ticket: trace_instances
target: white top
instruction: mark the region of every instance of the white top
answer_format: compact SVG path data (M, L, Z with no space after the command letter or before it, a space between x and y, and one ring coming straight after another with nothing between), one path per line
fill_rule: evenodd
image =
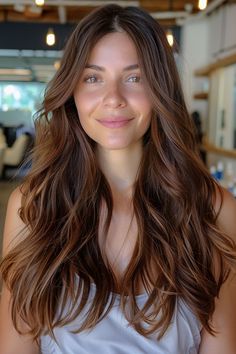
M147 338L141 335L132 328L125 318L119 306L119 295L116 295L115 302L109 314L91 330L87 330L77 334L70 333L70 331L79 327L83 315L88 308L84 309L82 314L73 322L68 325L61 328L55 328L54 333L58 343L55 342L50 336L46 335L41 337L41 350L42 354L146 354L197 354L200 342L200 335L201 325L189 308L183 301L179 299L176 306L170 326L164 336L158 342L156 332ZM147 294L137 295L137 304L142 308L148 296ZM90 293L92 297L95 292L95 285L92 283Z

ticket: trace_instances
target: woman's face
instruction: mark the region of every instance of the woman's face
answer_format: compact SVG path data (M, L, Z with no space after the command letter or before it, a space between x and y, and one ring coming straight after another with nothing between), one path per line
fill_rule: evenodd
M74 93L74 97L80 121L84 130L97 144L106 149L124 149L129 147L134 144L141 144L143 136L149 127L151 118L151 103L147 94L146 85L142 76L140 69L138 57L135 46L129 36L124 32L116 32L107 34L99 40L92 50L87 64L81 76Z

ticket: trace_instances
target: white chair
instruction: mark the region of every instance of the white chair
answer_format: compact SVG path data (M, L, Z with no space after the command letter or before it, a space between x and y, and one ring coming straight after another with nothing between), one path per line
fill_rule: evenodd
M29 136L25 134L22 134L17 138L12 146L7 148L6 149L4 156L4 164L10 166L17 166L21 163L25 153L29 140Z
M0 145L0 178L1 180L4 164L4 156L6 148L5 147L1 147Z
M2 128L0 128L0 148L7 147L6 138L5 136Z
M25 156L26 151L29 145L30 139L29 135L25 134L22 134L16 139L14 143L11 147L7 147L5 150L3 158L3 165L2 178L6 178L6 170L9 168L15 168L19 167Z
M4 156L7 145L6 140L6 138L3 132L3 130L4 129L0 128L0 177L1 179L3 169L4 161Z

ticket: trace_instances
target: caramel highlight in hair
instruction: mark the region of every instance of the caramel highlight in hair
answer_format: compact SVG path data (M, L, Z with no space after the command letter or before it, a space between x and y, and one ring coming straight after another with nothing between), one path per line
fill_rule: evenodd
M116 5L108 5L94 11L81 21L71 36L66 46L59 70L47 88L43 105L36 122L37 139L33 155L33 166L22 187L22 204L20 215L26 226L17 245L6 255L1 264L2 277L12 294L12 317L15 326L20 333L19 318L29 326L28 332L36 339L45 332L53 335L53 328L69 323L81 313L88 301L91 283L96 284L96 292L85 318L77 332L94 327L110 310L114 302L115 292L119 289L122 310L130 323L140 334L147 335L158 330L158 338L162 337L169 326L178 298L182 298L190 307L206 330L214 334L210 322L214 309L214 300L236 259L235 247L230 238L220 232L216 224L216 214L213 207L217 186L201 162L196 149L191 122L185 105L172 51L160 26L153 18L140 9L131 7L123 8ZM104 201L108 212L105 233L110 226L113 204L111 190L105 177L99 168L95 155L95 144L82 129L73 98L73 93L93 47L106 33L125 31L134 42L153 105L151 124L143 139L143 155L137 179L134 186L133 207L139 230L135 249L120 286L108 261L104 257L98 243L99 216ZM149 296L144 306L141 310L136 302L135 291L140 278ZM213 259L217 259L221 272L216 276ZM68 313L63 313L64 306L70 302ZM151 264L156 271L154 275L150 273Z

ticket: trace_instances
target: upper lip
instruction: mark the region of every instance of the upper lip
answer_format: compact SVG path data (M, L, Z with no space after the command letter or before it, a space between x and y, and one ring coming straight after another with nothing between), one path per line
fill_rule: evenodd
M114 117L115 116L109 116L111 117L107 117L96 119L103 122L116 122L127 121L132 119L134 118L130 118L122 116L118 116Z

